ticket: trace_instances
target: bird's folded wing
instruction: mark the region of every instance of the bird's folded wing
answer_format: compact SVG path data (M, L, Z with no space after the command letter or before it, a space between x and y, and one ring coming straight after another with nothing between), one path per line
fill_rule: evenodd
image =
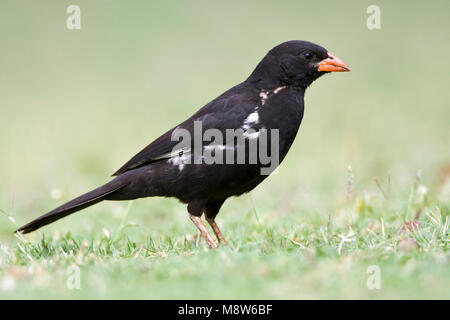
M128 171L162 159L167 159L189 150L185 149L173 150L181 142L172 139L172 133L177 129L184 129L188 130L193 138L194 126L194 121L200 121L202 126L202 131L209 129L219 129L225 138L225 129L235 129L240 128L245 124L245 120L249 114L253 112L257 103L240 95L231 95L227 97L219 97L208 104L191 117L176 127L173 128L155 140L137 154L126 163L117 171L112 176L116 176Z

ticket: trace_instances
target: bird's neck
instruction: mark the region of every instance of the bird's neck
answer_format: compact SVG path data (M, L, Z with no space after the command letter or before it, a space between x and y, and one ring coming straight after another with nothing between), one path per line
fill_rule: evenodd
M311 84L312 80L305 76L298 75L294 76L287 74L279 64L275 62L273 56L266 56L256 67L247 79L246 82L259 89L272 90L283 86L290 87L294 87L304 91Z

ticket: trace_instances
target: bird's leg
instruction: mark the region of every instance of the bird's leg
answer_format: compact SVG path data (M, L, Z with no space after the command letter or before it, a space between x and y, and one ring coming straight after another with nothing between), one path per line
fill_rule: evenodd
M206 215L206 219L208 223L209 223L213 230L217 238L221 245L226 245L226 241L221 232L217 224L214 219L210 218L207 216Z
M217 244L208 231L206 227L201 219L201 216L204 210L205 205L206 201L193 201L189 203L187 208L191 219L206 241L210 248L217 248L218 246Z
M209 233L206 227L201 219L201 217L190 214L190 218L198 229L208 244L210 248L217 248L218 246L215 241Z
M224 201L217 201L213 202L210 202L206 204L204 209L207 222L209 223L213 230L218 240L222 245L226 245L226 242L216 222L215 223L215 218L217 215Z

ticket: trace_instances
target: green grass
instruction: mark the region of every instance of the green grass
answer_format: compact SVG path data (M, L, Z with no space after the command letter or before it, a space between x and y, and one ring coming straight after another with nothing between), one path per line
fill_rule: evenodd
M78 1L82 11L82 30L69 32L65 27L65 10L72 1L42 2L5 1L0 12L2 47L0 54L0 203L0 237L0 298L287 298L450 298L449 216L450 212L450 90L450 61L441 56L450 51L450 43L446 40L450 24L447 18L448 2L407 2L378 1L382 11L382 30L370 31L365 27L366 9L373 1L309 2L233 2L181 1L161 5L147 1ZM306 94L306 112L299 134L282 167L249 195L227 200L217 219L230 245L211 251L198 237L184 206L173 199L154 198L127 202L98 204L19 239L11 233L16 227L68 200L107 181L111 173L152 140L228 88L245 79L267 50L284 40L303 39L320 43L351 66L352 73L327 75L313 84ZM381 272L381 290L369 290L367 267L377 265ZM67 285L73 265L80 267L81 289L71 290ZM405 228L405 222L411 222L419 212L416 228Z
M282 298L286 299L311 298L449 298L448 289L450 282L449 236L450 208L437 199L430 200L414 190L402 199L385 199L381 192L376 195L357 195L354 200L345 201L337 211L326 219L313 211L280 219L252 210L219 220L229 241L228 246L215 250L209 250L203 240L198 241L193 228L177 221L167 222L160 228L153 221L154 231L150 231L144 226L131 220L130 213L133 209L124 206L122 212L106 223L114 226L100 231L73 233L48 232L41 236L17 237L16 243L1 246L2 298L204 298L241 298L245 299ZM369 290L366 284L369 275L366 268L377 265L381 271L381 289ZM71 275L68 267L73 265L80 267L81 281L80 290L69 290L66 283ZM413 216L420 210L417 227L404 225L407 213Z

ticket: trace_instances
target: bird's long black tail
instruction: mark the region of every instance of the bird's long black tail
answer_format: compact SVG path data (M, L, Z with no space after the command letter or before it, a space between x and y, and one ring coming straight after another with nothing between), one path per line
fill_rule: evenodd
M53 222L75 212L95 204L104 200L109 195L125 187L127 184L124 180L119 177L102 186L78 197L45 214L40 217L21 227L14 232L28 233Z

